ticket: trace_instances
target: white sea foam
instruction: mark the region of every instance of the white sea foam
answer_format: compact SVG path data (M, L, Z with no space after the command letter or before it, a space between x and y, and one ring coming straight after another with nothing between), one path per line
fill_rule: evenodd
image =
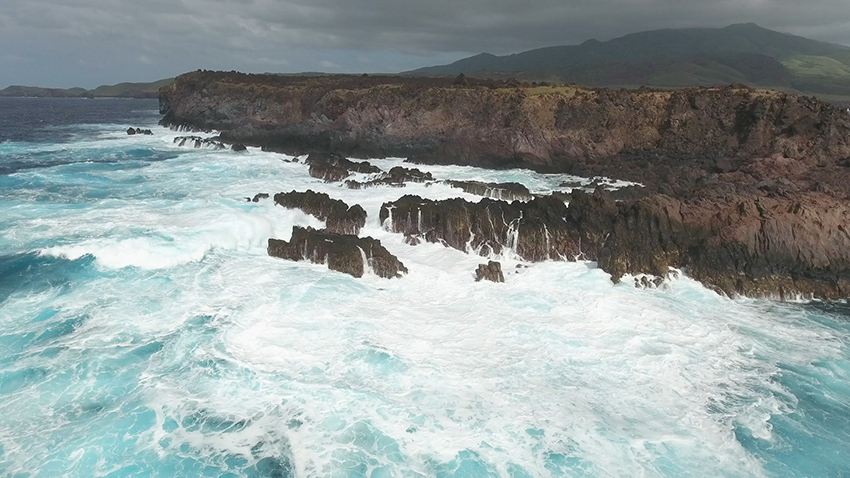
M530 476L770 476L764 460L739 440L735 433L747 433L766 446L782 446L770 417L789 417L797 407L797 395L777 380L782 366L806 368L816 362L844 360L848 332L813 321L794 306L723 298L681 273L669 277L661 288L637 289L627 279L616 285L592 263L549 261L526 266L509 255L501 257L506 283L474 282L473 271L487 259L428 242L412 247L377 223L380 205L409 193L431 198L476 197L441 184L351 190L308 177L306 166L253 149L246 154L194 150L138 170L90 171L98 176L98 187L127 193L82 206L26 203L7 217L15 232L10 244L53 244L37 248L44 255L74 259L92 254L100 272L63 288L37 292L0 303L0 322L8 335L32 344L16 352L0 341L3 352L21 354L9 370L39 376L4 395L0 439L7 472L130 474L124 466L139 466L142 474L201 474L193 463L241 475L265 457L289 457L298 476L434 476L464 452L474 452L495 476L510 476L518 465ZM404 279L353 278L322 265L273 259L264 253L268 237L289 238L292 225L322 226L318 219L274 205L271 199L249 204L245 196L310 188L364 207L370 215L361 235L376 237L409 268ZM442 178L524 182L537 192L549 191L568 178L522 171L497 172L450 166L420 167ZM174 150L167 137L130 137L114 141ZM64 186L79 178L43 175L44 188ZM401 160L373 160L385 170ZM44 330L53 330L55 337L37 339ZM25 182L40 173L18 173Z

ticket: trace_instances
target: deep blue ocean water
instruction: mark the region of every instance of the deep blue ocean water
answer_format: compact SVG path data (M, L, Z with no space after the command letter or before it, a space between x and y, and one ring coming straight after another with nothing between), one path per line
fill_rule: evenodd
M660 289L638 290L625 281L616 285L591 263L545 262L519 270L509 250L500 260L509 273L505 284L476 283L471 274L482 258L432 244L411 246L377 222L379 204L409 193L435 198L474 197L442 185L353 191L309 178L306 165L254 149L245 154L174 146L175 132L157 126L157 103L148 100L0 99L0 476L480 477L607 476L850 477L850 306L838 303L795 304L722 298L686 277L672 278ZM288 262L266 257L268 237L288 238L293 225L322 226L317 219L269 203L244 201L257 193L309 189L364 206L370 216L363 234L379 238L411 271L404 279L353 278L314 264ZM489 171L466 167L426 166L436 177L522 182L538 193L555 190L565 177L522 171ZM154 136L127 136L129 126L154 129ZM401 160L374 160L385 169Z

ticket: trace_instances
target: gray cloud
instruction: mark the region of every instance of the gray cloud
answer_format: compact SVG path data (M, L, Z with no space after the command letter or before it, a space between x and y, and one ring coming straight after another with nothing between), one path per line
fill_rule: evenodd
M739 22L756 22L762 26L817 39L850 45L850 11L845 0L821 0L812 3L793 0L722 0L718 1L648 0L451 0L149 0L142 2L122 0L5 0L0 12L0 56L7 67L0 70L0 84L20 83L50 86L86 86L130 80L152 80L199 68L256 71L395 71L446 62L483 51L506 54L543 46L579 43L590 38L604 40L647 29L705 26L717 27Z

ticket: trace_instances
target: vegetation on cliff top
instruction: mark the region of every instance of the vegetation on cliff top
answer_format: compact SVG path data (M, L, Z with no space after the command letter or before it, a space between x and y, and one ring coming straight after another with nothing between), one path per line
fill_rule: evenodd
M505 56L481 54L446 65L416 69L405 74L431 76L438 75L453 76L462 72L472 76L503 78L510 76L528 80L577 83L592 86L629 86L682 87L742 83L754 86L774 88L797 93L824 95L826 99L850 101L850 47L826 43L769 30L753 24L741 24L719 29L702 28L657 30L632 34L605 42L590 40L580 45L548 47Z

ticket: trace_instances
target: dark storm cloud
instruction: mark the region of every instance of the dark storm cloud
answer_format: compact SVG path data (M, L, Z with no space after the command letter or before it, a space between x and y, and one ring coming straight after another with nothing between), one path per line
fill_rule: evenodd
M676 0L450 0L413 1L407 0L175 0L4 0L0 13L0 83L25 83L61 86L83 85L130 80L151 80L198 68L233 69L253 71L396 71L445 62L483 51L499 54L516 52L541 46L578 43L590 38L605 40L631 32L651 29L725 25L752 21L769 28L837 43L850 44L850 10L846 0L822 0L810 3L791 0L686 1Z

